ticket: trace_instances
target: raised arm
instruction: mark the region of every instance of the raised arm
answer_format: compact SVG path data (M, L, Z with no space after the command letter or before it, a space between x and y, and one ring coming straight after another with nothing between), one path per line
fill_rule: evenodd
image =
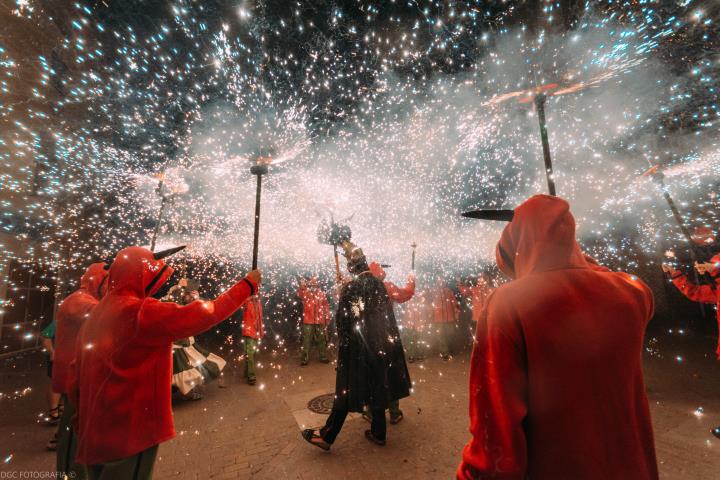
M397 286L393 283L388 281L384 282L384 285L391 301L398 303L403 303L411 299L415 292L415 279L413 275L410 275L406 284L405 287L401 288Z
M690 281L686 275L679 271L673 271L671 274L671 280L678 290L689 299L693 301L711 304L717 303L717 293L714 285L697 285Z
M173 303L162 302L151 298L146 299L140 309L138 316L138 330L137 334L140 341L152 344L168 342L196 335L205 331L226 319L236 311L251 296L257 291L257 282L249 275L224 292L213 301L206 301L198 300L184 306Z

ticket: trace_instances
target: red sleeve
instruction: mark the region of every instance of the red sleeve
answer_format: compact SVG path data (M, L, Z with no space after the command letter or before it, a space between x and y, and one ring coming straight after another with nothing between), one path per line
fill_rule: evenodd
M232 315L256 290L256 286L247 279L243 279L212 301L206 301L198 300L183 306L169 302L164 302L151 298L146 299L143 303L138 314L138 336L141 341L151 344L163 343L193 336L203 332Z
M470 431L472 438L463 450L461 463L456 473L458 480L486 478L519 479L525 478L527 463L527 450L524 423L527 413L527 373L525 369L526 353L520 325L506 303L494 294L478 323L471 360L470 377Z
M689 299L697 302L701 302L710 304L714 304L718 301L716 292L712 285L697 285L689 281L686 275L680 273L672 278L672 282L678 289L682 293Z
M407 282L405 287L401 288L397 286L391 282L384 282L388 295L392 301L399 303L403 303L409 300L413 297L415 290L415 281L411 279Z

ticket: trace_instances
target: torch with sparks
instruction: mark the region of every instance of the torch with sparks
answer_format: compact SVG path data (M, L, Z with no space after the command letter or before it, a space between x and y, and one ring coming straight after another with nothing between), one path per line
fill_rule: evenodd
M250 169L250 173L256 176L256 196L254 222L253 252L252 257L252 269L257 269L259 242L260 214L262 183L262 176L269 173L269 166L272 161L272 150L257 154L252 160L253 164Z
M158 184L156 188L156 192L161 201L160 207L150 243L150 250L154 252L158 235L162 222L164 211L168 203L174 199L176 195L187 192L187 185L183 182L174 185L167 182L165 172L162 172L157 175Z
M641 175L645 177L651 177L658 185L668 205L677 224L686 240L688 241L690 258L694 265L697 261L698 257L692 237L672 197L669 192L664 180L665 176L658 165L654 165ZM700 285L700 280L697 272L695 268L691 268L695 283ZM699 303L702 316L704 319L706 314L704 305Z
M349 226L347 225L336 223L331 216L330 222L323 220L319 226L317 233L318 241L323 244L332 245L334 249L334 256L337 282L341 284L342 278L339 263L338 247L345 241L351 241L351 231Z
M589 87L592 87L609 77L606 75L601 75L589 81L566 85L555 83L548 84L525 90L511 92L495 96L483 105L496 105L511 99L516 98L519 103L534 103L538 116L543 153L546 178L550 195L556 196L556 188L553 176L553 171L551 153L549 144L545 111L545 106L547 98L551 96L558 96L577 92Z

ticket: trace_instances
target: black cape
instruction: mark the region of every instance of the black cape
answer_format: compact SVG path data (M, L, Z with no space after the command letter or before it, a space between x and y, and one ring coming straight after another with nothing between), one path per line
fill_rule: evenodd
M362 412L364 404L375 409L386 409L390 402L409 396L412 387L401 341L391 302L383 283L368 272L363 272L342 289L336 316L336 323L339 339L335 397L336 407L353 412Z

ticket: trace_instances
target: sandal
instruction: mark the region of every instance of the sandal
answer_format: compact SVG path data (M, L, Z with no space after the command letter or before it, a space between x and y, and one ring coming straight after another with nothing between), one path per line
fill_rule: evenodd
M326 451L330 450L331 445L327 442L320 436L318 431L311 429L304 429L301 434L304 439L309 443L321 449Z
M43 416L43 420L45 424L51 426L55 426L59 423L60 419L60 411L59 407L54 407L56 408L51 409Z
M365 437L370 441L375 444L381 446L385 446L386 442L387 441L378 439L372 432L371 430L366 430L365 433Z
M402 412L401 412L396 416L391 416L389 422L389 423L394 425L399 423L399 422L403 420L404 417Z

